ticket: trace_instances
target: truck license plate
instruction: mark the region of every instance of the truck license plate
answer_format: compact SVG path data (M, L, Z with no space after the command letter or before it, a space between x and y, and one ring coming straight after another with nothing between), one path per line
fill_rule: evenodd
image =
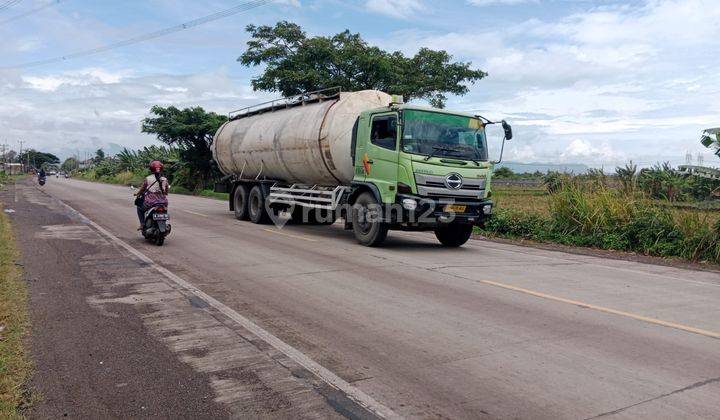
M153 216L153 220L168 220L168 214L164 214L154 213Z
M444 211L446 212L461 213L465 212L467 206L463 205L449 204L445 206Z

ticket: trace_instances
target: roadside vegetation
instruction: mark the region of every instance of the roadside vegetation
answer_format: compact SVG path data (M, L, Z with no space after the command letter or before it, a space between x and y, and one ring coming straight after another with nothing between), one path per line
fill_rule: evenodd
M68 159L63 166L72 176L89 181L138 187L142 184L144 179L149 173L147 167L152 160L161 160L165 166L165 173L172 187L170 193L202 196L227 200L227 194L214 192L211 187L211 181L219 178L219 174L212 174L204 179L193 176L195 172L182 159L178 149L174 147L156 146L150 146L136 151L124 150L115 156L105 156L102 150L98 150L93 161L85 163L81 169Z
M720 181L680 173L666 164L640 170L632 163L617 169L615 174L607 175L598 170L581 175L549 173L543 177L542 184L495 187L493 192L496 203L495 217L481 231L488 235L632 252L663 257L679 257L694 261L720 263L720 204L715 200Z
M23 418L22 411L29 403L27 395L24 391L24 385L31 372L31 364L24 345L29 328L29 324L27 312L27 291L22 278L15 241L7 215L1 211L0 216L0 418L5 419ZM5 184L9 179L0 171L0 185Z

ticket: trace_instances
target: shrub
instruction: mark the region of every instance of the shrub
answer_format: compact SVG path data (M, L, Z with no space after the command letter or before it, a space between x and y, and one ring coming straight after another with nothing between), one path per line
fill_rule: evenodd
M544 234L546 221L541 215L524 213L519 211L500 209L495 214L485 225L484 230L500 235L514 236L535 239L540 239Z
M681 257L696 261L708 261L720 263L720 220L713 224L709 222L707 214L682 212L676 213L669 207L656 205L638 194L627 194L620 190L606 188L600 183L584 183L573 181L562 183L550 198L550 215L546 216L506 209L497 209L494 217L485 224L484 231L491 234L545 241L552 241L568 245L585 246L639 252L644 254L666 257Z

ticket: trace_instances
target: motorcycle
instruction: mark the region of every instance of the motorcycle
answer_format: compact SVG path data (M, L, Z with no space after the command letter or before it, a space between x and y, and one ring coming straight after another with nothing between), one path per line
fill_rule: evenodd
M44 186L46 182L46 177L39 177L38 181L40 186Z
M142 230L142 234L146 239L151 241L161 247L164 243L165 237L169 235L171 231L171 226L169 222L169 215L166 206L162 205L157 205L145 211L144 224Z

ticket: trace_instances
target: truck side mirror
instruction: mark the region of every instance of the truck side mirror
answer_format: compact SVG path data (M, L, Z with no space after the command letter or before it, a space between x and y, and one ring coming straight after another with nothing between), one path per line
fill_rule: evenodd
M501 123L504 131L505 139L506 140L510 140L513 138L513 134L511 125L509 124L504 120L502 120Z

